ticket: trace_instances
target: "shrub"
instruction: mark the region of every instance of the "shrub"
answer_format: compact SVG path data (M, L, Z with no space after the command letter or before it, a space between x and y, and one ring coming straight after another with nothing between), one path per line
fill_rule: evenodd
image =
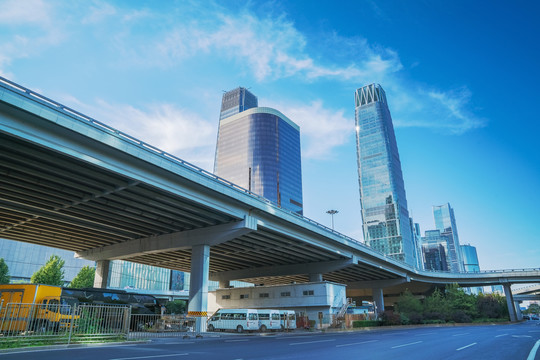
M457 323L467 323L472 321L471 317L468 315L467 315L465 311L461 310L456 310L452 315L452 320Z
M373 327L379 326L381 325L379 321L375 320L355 320L357 321L353 321L352 326L353 324L353 328Z
M391 311L385 311L382 315L381 317L382 325L400 325L401 323L401 319L399 314L396 314Z

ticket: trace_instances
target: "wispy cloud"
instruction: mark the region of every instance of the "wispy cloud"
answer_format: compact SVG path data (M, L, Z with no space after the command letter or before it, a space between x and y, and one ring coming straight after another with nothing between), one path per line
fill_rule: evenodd
M345 111L326 108L322 100L316 100L308 104L290 104L284 103L272 105L281 111L285 115L300 126L302 149L302 156L308 158L331 158L333 155L332 151L337 147L347 143L354 135L354 122L345 116Z

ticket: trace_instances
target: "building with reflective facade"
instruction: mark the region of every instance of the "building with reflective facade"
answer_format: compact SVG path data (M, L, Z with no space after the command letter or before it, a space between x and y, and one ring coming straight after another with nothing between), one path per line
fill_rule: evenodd
M403 178L398 150L391 115L389 110L385 93L381 86L377 84L371 84L355 90L355 107L357 152L362 220L365 244L393 258L415 266L416 260L415 256L416 250L413 242Z
M223 94L221 117L219 127L214 168L215 174L271 201L283 208L299 214L303 213L300 142L300 128L283 114L275 109L264 107L253 107L241 111L246 107L246 103L257 105L257 99L246 101L253 95L243 88L239 88ZM239 102L244 101L244 105L233 103L233 100Z
M463 258L464 270L466 272L471 272L473 273L480 272L479 261L478 259L476 247L469 244L464 244L466 245L461 245L461 253ZM470 292L476 294L484 292L483 287L476 287L472 288L468 288Z
M424 267L426 270L443 271L449 271L447 259L447 252L449 239L447 235L442 235L439 230L428 230L422 238L422 248L424 260Z
M448 236L449 238L447 253L447 259L449 266L450 272L464 272L463 258L462 257L460 244L458 235L454 211L450 204L448 203L438 206L433 206L433 212L436 229L440 231L442 235Z

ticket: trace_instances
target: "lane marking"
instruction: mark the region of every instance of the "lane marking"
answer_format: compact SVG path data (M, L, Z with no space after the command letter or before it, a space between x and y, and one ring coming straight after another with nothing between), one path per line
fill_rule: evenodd
M427 332L429 333L415 334L415 336L421 336L433 334L436 334L436 332Z
M176 354L156 355L143 356L135 357L119 358L109 359L112 360L129 360L140 359L159 358L163 357L182 356L186 356L190 354L186 353L176 353Z
M311 338L315 337L314 335L310 335L296 336L292 336L282 335L282 337L277 338L275 338L280 340L295 339L300 339Z
M512 335L512 337L519 338L532 338L532 336L528 335Z
M460 351L466 348L473 346L477 344L475 341L474 343L472 343L463 347L456 349L456 351Z
M292 346L297 345L311 344L315 343L328 342L334 341L337 339L330 339L326 340L321 340L305 342L294 343L288 344Z
M354 343L344 344L336 345L336 347L352 346L355 345L363 344L367 343L376 342L379 340L370 340L366 341L358 342Z
M226 340L223 342L246 342L250 340L248 339L237 339L233 340Z
M397 348L408 346L416 344L422 343L422 341L418 341L416 342L411 343L400 345L399 345L391 347L392 349Z
M536 356L537 351L540 346L540 338L535 344L531 350L527 359L528 360L534 360Z
M452 335L453 336L458 336L467 335L471 333L466 332L468 333L463 333Z
M503 334L495 336L496 337L500 337L510 335L506 333L507 334Z
M192 344L195 342L169 342L165 343L161 343L161 344L166 345L175 345L188 344ZM158 342L157 344L159 344Z

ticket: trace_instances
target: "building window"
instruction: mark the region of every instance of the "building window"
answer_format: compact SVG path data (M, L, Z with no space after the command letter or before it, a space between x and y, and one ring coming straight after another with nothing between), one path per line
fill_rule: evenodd
M261 298L267 298L269 297L269 293L260 293L259 296Z
M249 298L249 294L241 294L240 297L240 299L248 299Z
M281 292L281 297L289 297L291 296L290 292Z
M220 298L225 299L230 299L230 295L222 295L222 297Z
M314 291L312 290L304 290L303 293L304 296L312 296L314 295Z

